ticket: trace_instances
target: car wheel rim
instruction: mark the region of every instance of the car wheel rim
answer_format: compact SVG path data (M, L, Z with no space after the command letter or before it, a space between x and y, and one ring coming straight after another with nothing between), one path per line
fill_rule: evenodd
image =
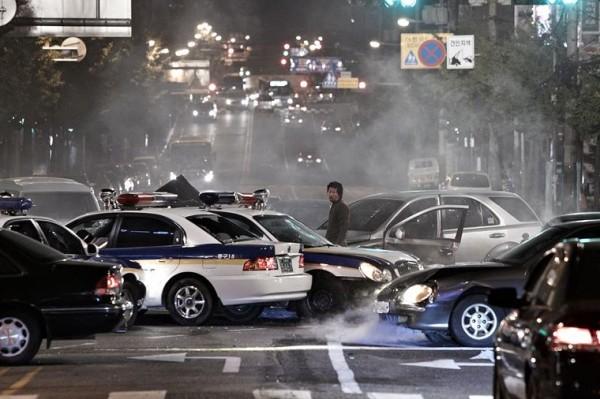
M194 286L184 286L175 293L175 309L180 316L186 319L192 319L201 315L205 307L205 298L198 288Z
M315 292L311 295L311 299L310 301L313 308L318 311L322 312L330 310L333 307L334 301L332 294L328 291L324 290L320 290Z
M0 354L4 357L12 357L20 355L26 348L30 340L30 333L25 323L16 318L11 317L8 317L0 319Z
M131 320L132 316L133 318L135 303L135 298L134 298L132 293L128 290L124 290L122 295L124 300L126 304L125 309L126 309L123 315L123 318L127 321Z
M471 305L464 310L461 319L462 329L469 338L480 341L489 338L495 331L498 323L496 315L492 308L485 304L480 303Z

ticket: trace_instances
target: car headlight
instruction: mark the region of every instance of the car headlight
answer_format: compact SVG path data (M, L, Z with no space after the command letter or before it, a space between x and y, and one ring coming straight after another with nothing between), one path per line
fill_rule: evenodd
M226 105L232 105L232 100L230 99L226 99Z
M403 291L399 294L398 299L400 303L405 304L415 305L423 302L429 299L433 294L433 290L430 286L423 284L416 284L409 287Z
M197 110L193 110L192 114L193 114L194 117L197 117L199 113L198 112Z
M392 273L388 270L382 270L376 267L369 263L365 262L361 262L359 267L359 271L367 278L376 282L382 282L380 283L388 282L392 280Z
M322 162L321 158L316 158L315 162L316 160L316 163L321 163Z
M297 160L299 163L303 162L303 158L302 157L298 157Z

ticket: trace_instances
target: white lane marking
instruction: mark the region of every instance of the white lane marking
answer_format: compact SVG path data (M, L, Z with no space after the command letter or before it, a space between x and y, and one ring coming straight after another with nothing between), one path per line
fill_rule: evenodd
M253 331L260 330L264 330L267 328L247 328L245 329L231 329L226 331L231 332L242 332Z
M241 365L241 358L232 356L187 356L187 353L182 353L167 354L131 357L128 359L147 361L167 362L176 363L182 363L188 360L224 360L224 366L222 372L225 373L238 373Z
M361 394L362 391L354 378L354 374L346 362L343 351L343 346L338 343L331 342L327 344L329 348L328 352L332 365L336 372L338 377L338 380L341 386L342 392L352 394Z
M423 396L420 394L414 394L382 393L378 393L374 392L372 393L368 393L367 396L370 399L423 399Z
M0 399L37 399L38 397L38 395L0 395Z
M189 357L188 355L187 359L197 359L220 360L224 360L225 362L222 372L225 373L238 373L241 365L241 357L199 357L201 356L195 357Z
M181 334L179 335L170 335L158 336L154 336L146 337L146 339L163 339L167 338L182 337L187 336L182 334Z
M167 393L166 389L161 391L134 391L112 392L110 393L108 399L164 399Z
M478 354L470 358L472 360L476 360L483 359L488 360L493 363L495 358L494 353L492 349L487 349L483 350Z
M18 391L26 387L33 379L37 373L39 373L42 369L42 367L38 367L33 370L27 373L22 377L6 389L2 391L0 391L0 395L13 395Z
M255 399L311 399L312 397L310 391L300 390L286 390L264 389L257 390L253 390L253 395Z
M491 395L471 395L470 394L469 399L493 399L493 396Z
M492 363L477 363L457 362L452 359L439 359L431 361L410 363L400 363L401 365L441 369L446 369L459 370L463 367L492 367L495 365Z
M294 346L264 347L224 347L218 348L210 347L200 348L196 347L188 348L102 348L94 348L90 351L97 352L169 352L227 352L273 352L296 351L320 351L329 350L329 345L292 345ZM460 347L395 347L373 346L354 346L343 345L344 349L356 351L383 351L388 352L393 351L397 352L428 351L451 351L480 351L482 348Z
M247 126L248 126L246 134L246 140L244 152L243 169L244 177L247 177L250 167L250 161L252 158L252 153L251 155L252 148L254 115L254 110L250 110L250 116L247 121Z
M85 346L89 346L96 345L96 343L94 342L89 342L85 343L76 344L60 346L55 347L51 347L50 350L58 350L74 348Z

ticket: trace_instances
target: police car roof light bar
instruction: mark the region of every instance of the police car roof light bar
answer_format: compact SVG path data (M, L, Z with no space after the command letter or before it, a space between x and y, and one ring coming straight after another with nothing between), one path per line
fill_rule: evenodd
M126 193L120 194L117 198L118 204L122 207L132 208L155 207L166 207L172 205L177 199L177 194L162 192L155 192L153 193Z
M27 211L33 207L33 203L31 199L24 197L15 197L4 195L7 193L0 193L0 213L3 213L11 215L22 214L26 214Z
M254 209L266 209L267 204L270 193L268 189L260 189L251 193L229 192L218 192L210 191L201 193L199 197L201 202L206 206L209 207L216 205L232 205L237 204L244 207L250 207Z

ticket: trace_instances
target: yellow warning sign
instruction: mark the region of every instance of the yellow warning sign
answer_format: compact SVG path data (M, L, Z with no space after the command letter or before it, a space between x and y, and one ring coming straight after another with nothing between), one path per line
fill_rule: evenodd
M448 37L453 35L450 33L424 33L408 34L401 34L401 69L438 69L444 64L446 57L446 42Z
M341 77L337 79L337 88L340 89L358 89L359 87L359 79L357 78Z

